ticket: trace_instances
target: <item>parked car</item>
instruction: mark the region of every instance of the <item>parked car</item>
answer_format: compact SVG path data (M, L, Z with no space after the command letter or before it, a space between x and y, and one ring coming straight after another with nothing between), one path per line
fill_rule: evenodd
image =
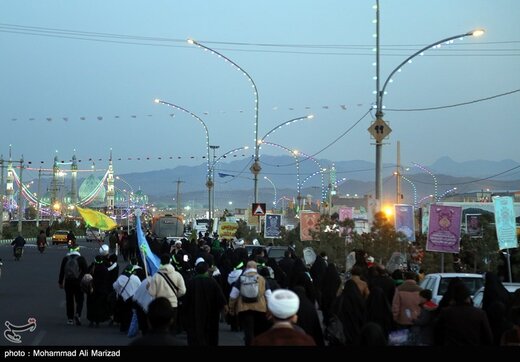
M69 231L67 230L56 230L52 236L52 245L63 244L67 244L68 240L67 238Z
M87 242L96 242L103 241L105 236L105 232L97 229L89 228L87 228L85 234L85 238Z
M484 276L480 274L462 273L435 273L426 275L424 279L421 281L420 286L424 289L430 289L432 292L432 301L438 304L446 291L449 284L452 279L457 277L461 279L470 291L472 297L484 284Z
M475 294L473 297L473 305L478 308L482 308L482 304L484 291L485 287L481 287ZM520 289L520 283L512 283L504 282L503 285L507 290L511 296L518 289Z
M267 251L265 246L261 245L246 245L243 247L247 250L248 256L249 258L253 252L253 250L260 250L260 249L264 250L264 251L267 256Z
M288 246L272 246L267 248L267 257L273 259L277 262L284 258L285 251L289 250L293 250L292 247Z

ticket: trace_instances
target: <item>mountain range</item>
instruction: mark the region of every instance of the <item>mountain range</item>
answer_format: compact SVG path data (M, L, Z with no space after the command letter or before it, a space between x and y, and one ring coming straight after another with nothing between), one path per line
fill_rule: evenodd
M329 169L334 163L337 191L339 195L361 196L374 193L375 181L374 163L362 160L340 161L332 161L324 159L312 159L301 157L297 160L289 156L271 156L265 155L261 157L262 169L258 180L259 202L273 203L275 187L278 201L283 195L291 199L297 195L298 176L301 187L300 194L305 197L310 194L313 199L320 198L320 193L327 190L329 183ZM401 166L403 202L412 203L414 198L419 199L435 193L440 196L444 193L463 193L489 189L493 191L509 191L520 190L520 163L509 159L500 161L477 160L457 162L446 156L439 159L430 165L409 164ZM198 166L179 166L174 168L140 173L132 173L121 175L126 181L149 196L151 202L165 204L175 207L178 186L181 205L189 204L203 208L208 202L208 192L206 186L206 163ZM252 201L253 191L253 177L249 169L252 163L251 158L228 162L222 161L217 164L214 171L215 204L216 208L233 207L249 207ZM396 188L394 172L397 170L395 164L383 164L383 194L385 199L395 200ZM328 169L320 174L319 169Z

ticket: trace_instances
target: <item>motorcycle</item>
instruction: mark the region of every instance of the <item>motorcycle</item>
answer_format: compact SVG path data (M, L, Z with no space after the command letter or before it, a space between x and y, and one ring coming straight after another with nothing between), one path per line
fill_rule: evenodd
M16 261L19 261L23 254L23 247L17 246L15 246L14 249L14 256Z
M47 241L45 240L43 241L38 241L37 243L37 247L39 252L42 253L45 251L45 248L47 244Z
M45 248L45 244L38 244L38 246L37 247L39 252L42 253L44 252Z

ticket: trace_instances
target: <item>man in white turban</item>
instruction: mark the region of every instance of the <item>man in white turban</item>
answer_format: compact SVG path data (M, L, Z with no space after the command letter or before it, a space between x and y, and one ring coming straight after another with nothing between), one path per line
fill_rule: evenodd
M296 325L297 319L297 315L300 303L299 298L293 291L285 289L274 290L268 300L268 313L273 322L273 326L267 331L254 338L252 342L252 346L316 346L314 339L305 333L301 328Z

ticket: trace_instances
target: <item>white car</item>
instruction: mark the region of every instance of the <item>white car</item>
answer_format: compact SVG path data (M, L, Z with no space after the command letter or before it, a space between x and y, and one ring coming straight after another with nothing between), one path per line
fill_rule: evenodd
M451 280L458 277L463 281L470 291L472 297L484 284L484 276L480 274L462 273L434 273L426 275L424 279L421 281L420 286L424 289L430 289L432 292L432 301L437 304L439 303L447 289L448 286Z
M484 291L485 287L481 287L475 294L473 298L473 305L478 308L482 308L482 304ZM503 285L511 295L518 289L520 289L520 283L514 283L502 282Z

